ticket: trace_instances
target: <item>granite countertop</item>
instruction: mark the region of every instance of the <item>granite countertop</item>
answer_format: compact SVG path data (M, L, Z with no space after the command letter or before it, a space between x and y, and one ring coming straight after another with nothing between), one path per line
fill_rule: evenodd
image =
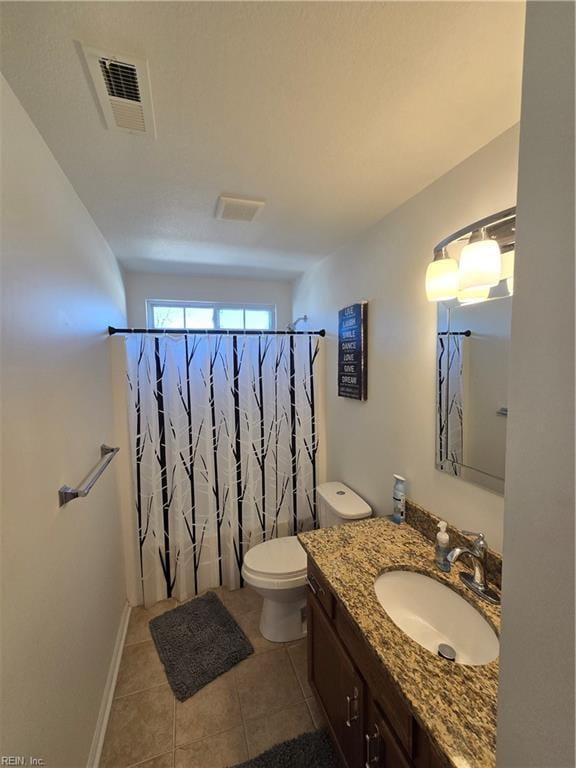
M433 543L407 524L396 525L386 518L380 518L298 534L298 538L307 553L321 570L332 589L386 668L412 709L413 713L450 764L456 768L491 767L495 765L496 719L498 680L498 659L484 666L469 666L447 662L426 650L399 629L388 616L378 601L373 586L378 575L387 570L402 569L420 572L446 583L480 611L499 635L500 625L500 608L483 601L463 585L458 576L460 570L469 570L458 562L447 575L435 567Z

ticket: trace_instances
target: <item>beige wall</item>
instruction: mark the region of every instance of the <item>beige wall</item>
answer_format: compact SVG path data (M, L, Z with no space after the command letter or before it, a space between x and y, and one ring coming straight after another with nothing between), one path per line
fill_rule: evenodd
M125 323L123 283L112 253L68 181L7 84L2 80L2 321L1 350L2 376L2 651L1 719L4 727L2 753L42 757L49 768L79 768L86 765L125 600L125 592L114 463L88 496L59 509L56 490L64 483L77 484L99 458L99 444L112 441L111 375L106 325Z
M145 301L149 299L212 301L221 301L276 304L277 309L277 325L281 330L292 320L292 283L287 281L278 281L178 275L127 272L124 276L126 288L128 320L130 327L146 327Z
M574 243L574 3L534 2L527 5L517 224L517 261L512 326L503 581L503 608L497 763L502 768L567 768L575 766L574 649Z
M477 219L516 204L518 127L514 127L387 216L351 246L307 272L295 288L294 315L308 313L311 326L327 328L327 473L329 478L344 481L365 497L379 514L391 513L392 475L399 472L408 479L408 494L421 504L461 528L484 531L492 548L502 548L503 497L439 472L434 468L436 306L426 300L424 285L425 271L435 245L444 237ZM369 392L367 402L362 403L337 397L337 312L342 307L361 300L369 300Z

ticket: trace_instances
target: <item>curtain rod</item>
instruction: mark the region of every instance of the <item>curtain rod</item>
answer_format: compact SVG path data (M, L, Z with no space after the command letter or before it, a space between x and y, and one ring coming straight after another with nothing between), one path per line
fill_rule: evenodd
M265 331L248 329L235 331L214 329L199 330L181 329L158 329L136 328L116 328L112 326L108 326L108 335L121 334L181 335L236 335L240 336L247 335L317 335L323 337L327 334L324 329L316 331L291 331L287 330Z

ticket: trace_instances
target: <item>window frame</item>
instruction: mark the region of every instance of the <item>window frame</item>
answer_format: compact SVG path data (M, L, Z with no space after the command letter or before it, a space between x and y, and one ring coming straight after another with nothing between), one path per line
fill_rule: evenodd
M269 331L275 331L277 327L277 310L276 305L267 303L211 301L179 300L146 299L146 326L148 330L165 330L154 325L154 307L199 308L203 309L214 308L214 330L220 330L234 332L243 332L247 328L229 328L221 329L219 311L223 309L240 311L253 310L267 311L270 316L270 326ZM196 330L200 333L204 331L213 329L190 329L191 333ZM266 329L261 331L265 333Z

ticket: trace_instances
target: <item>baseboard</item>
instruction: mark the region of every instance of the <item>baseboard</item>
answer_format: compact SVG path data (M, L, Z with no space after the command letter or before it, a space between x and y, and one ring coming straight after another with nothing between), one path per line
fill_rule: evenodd
M97 722L88 759L87 768L98 768L110 713L117 678L130 616L131 607L127 602L123 610L117 634L113 653L104 690Z

